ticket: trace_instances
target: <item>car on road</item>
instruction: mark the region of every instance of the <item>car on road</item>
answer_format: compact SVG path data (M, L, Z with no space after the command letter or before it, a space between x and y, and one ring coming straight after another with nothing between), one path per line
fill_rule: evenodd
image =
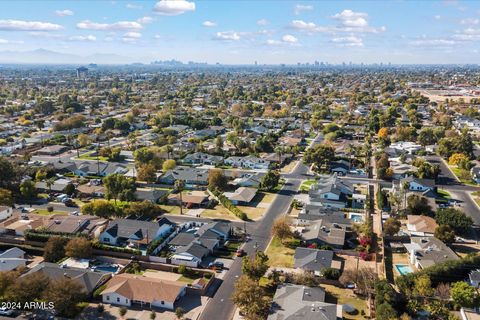
M239 257L243 257L246 253L243 249L238 249L236 252L236 256Z
M1 307L0 310L0 315L6 316L10 316L13 315L14 311L6 308L5 307Z

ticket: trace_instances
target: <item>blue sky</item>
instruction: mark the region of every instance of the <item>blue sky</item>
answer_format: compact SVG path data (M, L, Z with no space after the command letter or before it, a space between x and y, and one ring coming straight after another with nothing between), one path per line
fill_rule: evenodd
M188 1L184 0L160 1L40 1L5 1L1 2L0 21L0 51L29 51L41 48L58 52L85 55L97 53L122 55L134 61L145 62L170 59L216 63L288 63L322 61L333 63L347 62L438 63L480 63L480 1L302 1L219 1Z

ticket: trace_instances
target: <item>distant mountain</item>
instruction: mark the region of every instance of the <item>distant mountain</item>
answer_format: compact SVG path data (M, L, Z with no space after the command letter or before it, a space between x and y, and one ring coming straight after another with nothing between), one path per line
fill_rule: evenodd
M131 58L115 54L96 53L91 55L85 56L76 55L76 54L56 52L40 48L32 51L0 51L0 63L17 63L21 64L25 63L34 64L84 64L92 63L101 64L127 64L135 61Z

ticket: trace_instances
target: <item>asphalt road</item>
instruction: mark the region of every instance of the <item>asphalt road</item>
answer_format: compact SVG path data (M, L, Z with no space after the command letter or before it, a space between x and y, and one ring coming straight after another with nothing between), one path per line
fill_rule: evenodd
M300 186L302 180L308 178L310 174L308 166L304 165L301 160L291 173L281 175L287 180L266 212L262 220L254 223L247 224L247 233L250 234L251 240L244 245L243 250L252 258L257 250L265 251L269 243L271 237L270 232L273 221L279 216L287 213L294 196L297 192ZM208 303L199 317L200 320L228 320L232 318L236 307L230 298L234 290L235 282L241 275L241 264L242 259L237 258L230 267L218 289L213 297ZM311 146L318 144L324 139L320 133L313 141Z

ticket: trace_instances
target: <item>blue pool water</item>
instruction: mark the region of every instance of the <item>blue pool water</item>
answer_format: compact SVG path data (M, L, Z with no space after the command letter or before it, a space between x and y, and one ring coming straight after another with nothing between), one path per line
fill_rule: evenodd
M353 215L352 213L351 217L351 221L352 220L357 223L359 223L363 221L363 217L360 215Z
M413 271L410 266L402 264L396 264L395 266L398 271L401 275L405 275L413 272Z
M115 273L117 272L119 268L116 266L98 266L94 269L101 271Z

